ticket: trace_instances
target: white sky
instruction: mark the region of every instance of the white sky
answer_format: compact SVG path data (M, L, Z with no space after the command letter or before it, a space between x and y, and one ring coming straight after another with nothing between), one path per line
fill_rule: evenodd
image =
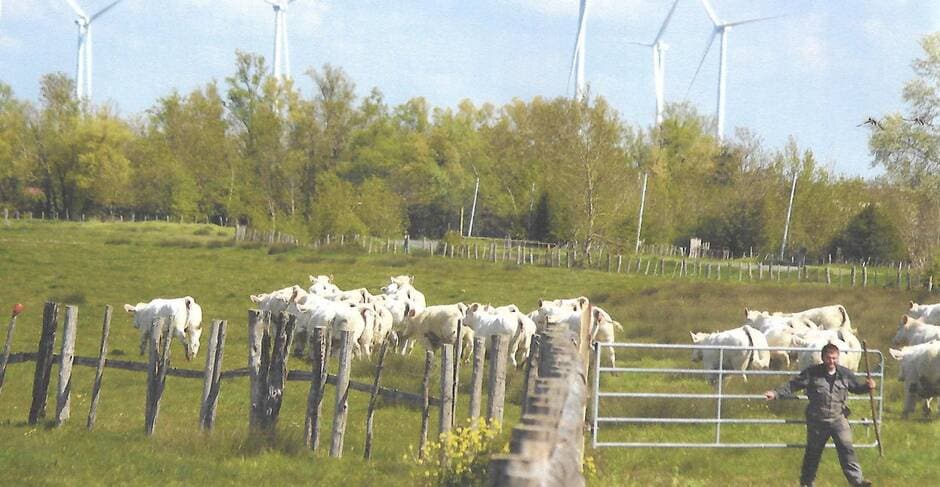
M914 76L909 63L922 54L917 40L940 27L940 3L929 1L711 0L717 15L724 21L783 14L784 18L738 27L730 32L725 134L733 134L734 127L747 127L759 135L767 148L781 148L790 135L839 174L872 177L881 171L870 167L866 129L855 126L865 119L905 109L900 96L903 83ZM455 106L462 98L501 105L515 98L552 97L571 94L568 77L577 24L578 0L296 0L288 10L291 70L301 91L309 95L313 84L302 72L327 63L344 68L362 95L377 86L392 106L423 95L435 106ZM262 0L126 0L94 22L94 101L114 103L126 117L144 111L175 88L185 93L214 79L221 82L234 71L235 49L263 54L271 63L274 33L273 10ZM652 40L673 0L589 0L586 74L592 93L606 97L629 124L650 125L654 109L650 51L626 42ZM75 75L76 35L75 16L65 0L2 0L0 19L0 80L12 86L17 97L37 101L40 76L57 70ZM689 84L712 30L708 18L698 0L681 0L666 35L666 101L690 100L703 114L715 114L718 61L717 39L692 89ZM90 14L108 5L112 0L75 0Z

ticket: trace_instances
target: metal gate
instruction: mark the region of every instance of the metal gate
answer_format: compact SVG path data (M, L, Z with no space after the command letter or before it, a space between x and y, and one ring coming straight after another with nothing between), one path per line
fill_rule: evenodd
M725 351L742 350L799 351L819 351L814 348L711 346L707 345L631 343L605 343L595 342L593 365L593 385L592 444L594 448L606 447L681 448L804 448L806 443L722 442L722 424L794 424L803 425L807 422L802 419L770 418L728 418L722 416L722 404L731 401L765 401L763 391L757 394L728 394L723 391L725 377L738 375L759 376L796 376L800 371L786 370L728 370L723 368ZM601 353L603 349L618 350L646 350L653 349L690 351L697 349L718 350L720 368L716 370L681 368L601 367ZM636 417L604 416L600 415L602 399L628 400L641 398L680 401L692 399L714 399L717 406L712 417ZM602 426L612 424L664 424L714 425L714 442L702 442L601 441ZM712 376L717 378L714 393L653 392L625 388L617 390L602 390L601 374L625 374L626 380L618 381L617 386L629 385L632 377L645 374L672 374L698 376ZM867 350L878 359L871 375L878 381L878 392L874 397L879 427L882 423L884 380L884 356L879 350ZM853 408L859 411L870 411L868 395L849 395L849 401L865 401L864 406ZM850 425L873 425L873 420L864 418L849 420ZM876 439L871 442L855 444L855 448L872 448L878 445ZM807 396L799 394L798 399L805 402ZM851 352L865 353L861 350L845 350ZM864 370L858 376L864 377ZM859 363L864 364L864 356Z

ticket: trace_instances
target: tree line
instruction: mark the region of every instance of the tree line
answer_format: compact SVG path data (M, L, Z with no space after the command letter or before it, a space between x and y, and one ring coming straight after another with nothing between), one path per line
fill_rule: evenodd
M201 214L312 238L327 234L369 234L382 237L417 236L439 237L467 226L477 179L480 187L473 225L474 235L576 243L588 255L600 245L629 253L635 244L643 176L648 175L642 241L686 246L693 236L732 253L780 253L791 185L797 183L786 247L788 256L927 260L940 243L940 134L930 121L940 106L940 35L923 39L925 57L914 61L915 77L902 95L915 117L892 113L870 128L871 165L882 167L885 175L871 180L836 175L792 139L782 148L765 148L759 137L743 128L722 143L712 137L714 121L682 103L669 105L660 127L639 127L624 121L603 97L516 99L502 106L465 100L454 107L433 107L421 96L391 107L377 87L362 96L342 69L328 65L305 72L315 87L311 95L300 94L291 81L274 79L260 55L237 52L234 72L221 83L213 81L187 94L171 92L139 116L120 116L108 104L97 106L75 98L74 81L60 72L43 76L38 103L19 99L0 81L0 209L75 215L137 212L188 217Z

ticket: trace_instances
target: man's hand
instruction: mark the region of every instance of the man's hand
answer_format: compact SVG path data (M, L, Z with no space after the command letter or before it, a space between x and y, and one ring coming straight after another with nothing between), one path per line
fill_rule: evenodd
M876 384L874 380L870 378L866 378L866 383L869 388L869 390L874 391L876 387Z
M776 392L772 390L769 390L764 393L765 398L767 401L771 401L776 399Z

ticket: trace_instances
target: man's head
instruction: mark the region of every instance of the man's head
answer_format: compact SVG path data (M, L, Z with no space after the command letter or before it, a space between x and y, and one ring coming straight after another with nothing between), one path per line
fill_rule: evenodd
M830 342L823 346L821 353L821 357L823 362L827 367L828 370L833 371L839 363L840 351L836 345Z

